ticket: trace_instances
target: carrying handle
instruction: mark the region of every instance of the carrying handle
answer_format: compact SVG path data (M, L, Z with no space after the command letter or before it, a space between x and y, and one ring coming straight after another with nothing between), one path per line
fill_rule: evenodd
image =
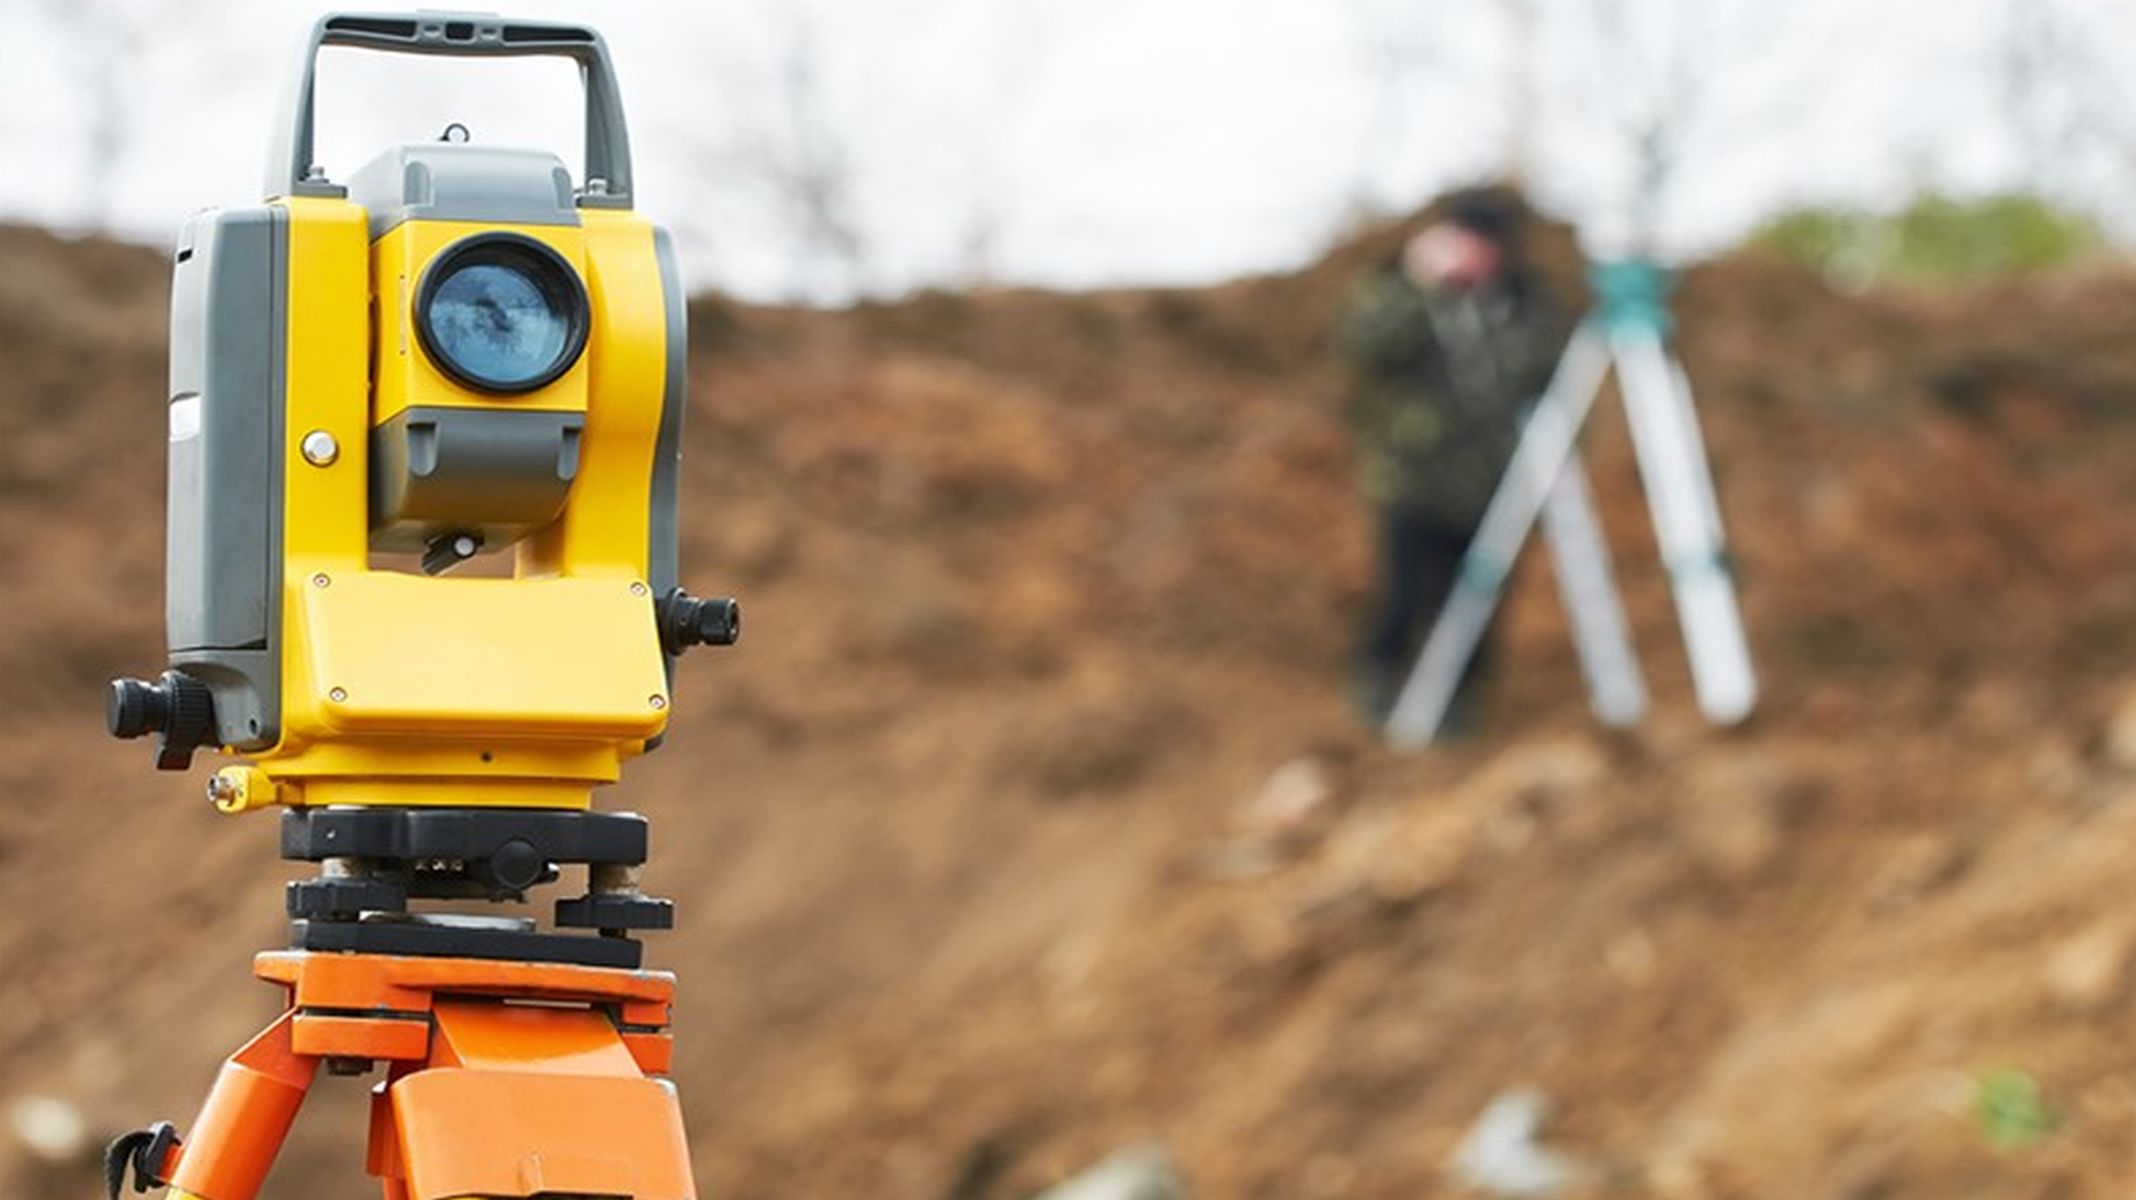
M344 46L384 52L475 58L563 56L579 63L585 98L585 163L579 203L587 207L630 208L632 185L628 137L612 63L600 34L585 26L511 20L488 14L422 10L413 14L336 13L322 17L313 27L294 88L287 98L267 171L266 196L345 196L346 189L326 179L314 162L314 88L318 51L325 46Z

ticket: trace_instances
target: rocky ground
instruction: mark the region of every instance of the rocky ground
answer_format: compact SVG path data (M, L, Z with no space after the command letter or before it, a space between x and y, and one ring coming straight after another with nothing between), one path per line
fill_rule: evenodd
M1161 1142L1200 1197L1468 1195L1456 1149L1492 1102L1523 1092L1547 1102L1535 1149L1569 1197L2122 1197L2136 1171L2136 275L2114 269L1959 295L1835 295L1816 280L1743 256L1694 270L1680 306L1768 699L1750 727L1720 735L1696 722L1620 419L1605 405L1588 449L1659 710L1635 736L1593 730L1545 564L1518 575L1481 731L1459 746L1401 759L1358 730L1343 699L1343 661L1369 567L1325 338L1348 276L1387 242L1381 233L1299 273L1200 290L932 295L829 313L697 302L685 523L685 578L749 605L746 644L686 663L672 739L602 801L654 818L653 888L678 899L682 923L651 955L684 975L677 1070L708 1194L989 1200L1026 1195L1127 1144ZM0 1174L9 1194L68 1200L98 1193L78 1147L146 1118L187 1119L219 1056L272 1014L246 963L280 935L272 819L224 819L99 728L103 680L159 665L164 262L151 251L0 229L0 655L12 724L0 812ZM327 1080L296 1133L271 1195L360 1196L361 1088Z

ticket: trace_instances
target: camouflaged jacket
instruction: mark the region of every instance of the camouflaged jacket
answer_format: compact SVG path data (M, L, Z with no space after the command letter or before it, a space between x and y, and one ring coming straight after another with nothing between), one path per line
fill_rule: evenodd
M1460 530L1473 530L1511 456L1526 410L1547 384L1568 332L1558 314L1530 290L1496 287L1479 291L1424 291L1394 266L1381 268L1359 288L1341 332L1342 348L1354 371L1351 413L1364 492L1374 504Z

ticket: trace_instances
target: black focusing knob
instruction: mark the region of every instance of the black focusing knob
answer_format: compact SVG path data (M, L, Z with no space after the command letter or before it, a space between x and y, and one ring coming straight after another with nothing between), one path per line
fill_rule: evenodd
M169 709L168 697L159 686L140 679L122 678L110 682L107 698L107 728L112 735L124 739L133 739L163 729L168 719Z
M159 733L157 768L180 771L189 766L193 750L216 741L217 727L211 690L201 681L175 671L166 671L156 683L129 678L112 681L107 694L107 728L116 737L130 739Z
M677 587L662 597L655 607L663 648L673 656L694 645L726 646L738 641L741 625L741 612L739 602L732 598L697 598Z

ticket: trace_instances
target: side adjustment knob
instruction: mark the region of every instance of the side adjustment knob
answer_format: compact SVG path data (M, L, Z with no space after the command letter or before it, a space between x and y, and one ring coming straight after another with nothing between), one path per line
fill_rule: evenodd
M155 684L132 678L124 678L111 681L107 697L107 728L113 736L123 739L133 739L163 729L168 717L168 703L163 691Z
M216 740L217 727L211 690L203 682L176 671L165 671L156 683L130 678L112 681L107 694L107 728L114 736L127 739L158 733L157 768L165 770L187 770L193 751Z
M697 598L678 587L668 592L656 602L656 618L663 647L669 655L678 655L691 646L700 645L730 646L738 640L741 626L740 604L733 598Z

